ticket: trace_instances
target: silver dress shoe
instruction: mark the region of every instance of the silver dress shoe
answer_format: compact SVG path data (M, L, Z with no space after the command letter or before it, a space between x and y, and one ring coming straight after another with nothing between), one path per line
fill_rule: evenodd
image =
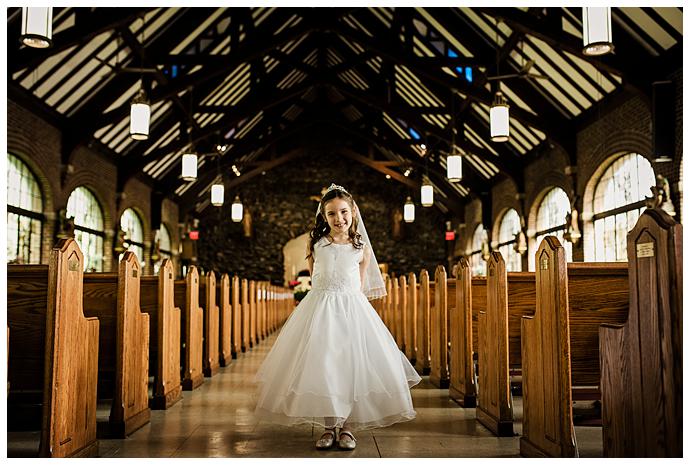
M341 431L339 437L338 445L339 449L344 450L354 450L356 446L356 440L353 434L349 431Z
M335 429L329 429L327 428L324 432L321 437L316 443L316 449L322 450L329 449L334 445L335 441L336 434L335 433Z

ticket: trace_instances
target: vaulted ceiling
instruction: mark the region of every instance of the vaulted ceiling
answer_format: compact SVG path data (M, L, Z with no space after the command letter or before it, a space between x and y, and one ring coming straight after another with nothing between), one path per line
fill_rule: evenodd
M651 83L682 66L682 9L674 8L612 8L614 54L591 58L582 54L581 8L53 8L53 47L35 50L18 44L21 8L8 8L8 97L39 110L63 131L62 163L68 165L75 147L85 143L109 155L118 165L118 191L134 176L143 177L159 192L178 201L184 211L201 212L209 205L209 185L221 178L228 189L313 150L330 150L415 187L425 179L435 185L439 209L458 212L470 193L486 192L493 183L507 175L523 187L522 166L551 146L560 148L574 160L576 132L594 115L599 104L627 94L651 99ZM489 138L489 108L498 85L510 104L511 141L495 144ZM143 84L151 103L151 128L148 140L136 141L129 136L129 103ZM445 157L454 144L466 155L462 182L450 184L445 177ZM192 147L199 155L199 177L193 183L181 180L181 155ZM503 79L488 79L497 75L514 75Z

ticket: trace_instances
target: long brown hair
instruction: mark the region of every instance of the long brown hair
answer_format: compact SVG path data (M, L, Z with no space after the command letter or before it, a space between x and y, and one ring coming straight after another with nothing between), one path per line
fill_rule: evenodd
M362 249L361 235L357 233L358 221L354 209L354 199L348 192L338 189L334 189L327 192L321 199L319 207L319 212L315 218L314 226L310 232L309 253L306 257L306 259L313 257L314 249L315 244L322 238L329 234L331 230L325 217L325 207L328 202L336 198L344 199L351 208L352 222L348 230L348 235L353 246L358 249Z

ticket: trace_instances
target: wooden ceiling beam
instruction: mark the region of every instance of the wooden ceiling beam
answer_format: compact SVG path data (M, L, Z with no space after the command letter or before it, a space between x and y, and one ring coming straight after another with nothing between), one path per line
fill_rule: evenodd
M93 9L79 7L73 9L75 13L75 24L68 28L55 34L53 38L53 43L51 47L44 49L39 49L25 46L20 47L18 40L19 32L16 36L17 42L9 41L7 61L9 78L14 73L25 68L38 66L47 59L76 45L82 45L102 33L123 26L127 26L134 20L153 8L139 8L101 7ZM12 30L20 31L21 13L19 20ZM11 25L7 25L9 30Z

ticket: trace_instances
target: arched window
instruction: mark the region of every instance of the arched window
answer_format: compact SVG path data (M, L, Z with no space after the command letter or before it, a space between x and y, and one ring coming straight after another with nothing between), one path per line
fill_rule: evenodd
M634 226L645 207L645 197L652 194L650 188L655 185L655 174L649 161L641 155L634 153L630 153L616 159L600 178L596 186L593 201L594 243L595 261L627 261L627 234Z
M506 263L506 271L522 271L522 257L514 248L516 241L515 235L519 233L520 229L520 221L518 213L515 209L510 209L502 217L499 228L498 249Z
M550 235L556 236L566 252L566 258L568 262L572 262L572 244L568 241L564 240L563 236L566 230L566 215L571 211L570 206L570 202L567 195L563 189L554 186L544 197L538 209L537 213L535 245L535 251L540 246L541 242L545 236Z
M15 156L7 154L7 261L12 263L37 264L41 262L41 245L42 227L44 219L42 195L36 178L25 163Z
M129 208L123 212L120 222L121 228L125 232L126 236L125 247L129 250L135 253L142 267L144 263L144 240L143 225L139 216L133 209Z
M84 187L77 187L70 195L68 199L66 217L74 217L75 233L75 238L84 256L84 271L103 271L104 245L104 222L102 210L98 202L92 192Z
M476 228L473 234L471 246L470 259L471 271L473 276L486 276L486 263L482 255L482 246L485 241L486 235L486 231L480 223Z
M166 226L161 223L160 229L157 233L158 251L160 256L158 261L154 265L154 274L157 274L159 270L163 260L167 258L170 259L172 258L172 245L170 235L168 230Z

